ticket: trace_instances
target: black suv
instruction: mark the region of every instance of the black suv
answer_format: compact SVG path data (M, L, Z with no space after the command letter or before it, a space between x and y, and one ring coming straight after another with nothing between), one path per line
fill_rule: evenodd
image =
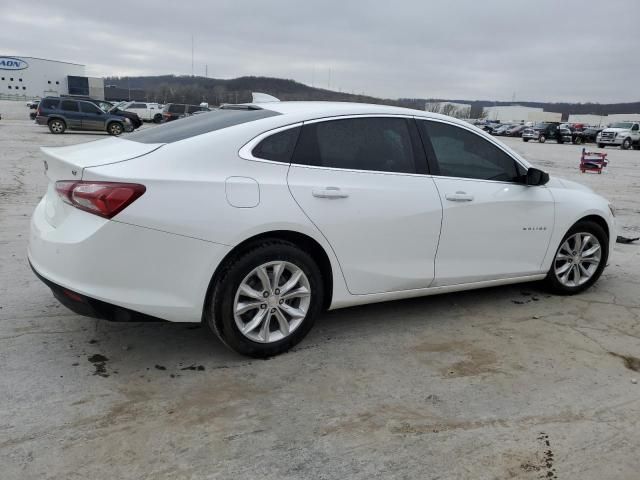
M63 134L67 129L75 130L105 131L112 135L119 135L124 132L129 132L133 130L131 120L123 116L110 113L104 111L91 101L68 98L48 97L40 101L36 114L36 123L40 125L47 125L52 134Z
M170 103L165 105L162 114L163 118L162 122L167 122L195 114L195 113L202 112L210 111L210 109L208 108L196 105Z

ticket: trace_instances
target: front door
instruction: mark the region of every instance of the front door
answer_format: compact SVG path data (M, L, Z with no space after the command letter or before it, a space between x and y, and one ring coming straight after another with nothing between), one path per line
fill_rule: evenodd
M292 195L305 213L326 238L337 256L349 290L354 295L397 291L428 287L434 279L434 263L442 217L442 207L433 179L425 174L424 156L414 120L402 117L361 117L336 119L308 123L303 126L288 175L288 182Z
M545 186L529 186L525 184L526 169L500 147L467 128L439 121L418 121L427 149L435 180L443 206L442 231L436 260L435 285L442 286L538 274L548 247L554 223L554 200Z
M105 120L107 114L94 104L89 102L79 102L82 114L82 130L93 130L100 131L106 129Z

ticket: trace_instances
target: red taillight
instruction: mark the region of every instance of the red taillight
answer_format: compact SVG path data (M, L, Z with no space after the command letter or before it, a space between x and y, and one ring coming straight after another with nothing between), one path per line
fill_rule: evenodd
M139 184L111 182L73 181L58 181L56 184L56 191L65 202L79 209L107 218L111 218L120 212L138 198L146 191L146 186Z
M36 116L41 116L41 112L39 106L36 110Z

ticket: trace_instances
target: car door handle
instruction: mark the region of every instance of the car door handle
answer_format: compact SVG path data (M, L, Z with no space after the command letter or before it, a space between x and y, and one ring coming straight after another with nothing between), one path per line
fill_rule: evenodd
M326 187L322 188L312 188L312 195L315 197L320 198L335 199L346 198L350 195L346 192L337 187Z
M457 193L451 194L447 194L446 193L445 198L450 201L462 202L473 201L474 197L474 196L465 192L459 191L455 192Z

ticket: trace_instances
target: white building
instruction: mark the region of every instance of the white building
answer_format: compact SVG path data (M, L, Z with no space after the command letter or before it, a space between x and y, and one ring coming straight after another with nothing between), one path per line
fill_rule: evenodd
M640 121L640 114L619 114L603 115L578 114L569 116L569 123L583 123L587 125L598 127L605 127L610 124L623 121Z
M104 99L104 86L103 79L86 77L84 65L32 57L0 56L0 98L10 99L43 97L48 95L55 96L64 94L87 95L100 99Z
M425 105L425 111L429 112L442 114L463 119L470 118L471 110L471 104L466 104L451 102L427 102Z
M541 108L521 106L519 105L512 105L508 106L502 106L486 107L483 109L486 119L495 121L520 123L525 122L541 122L545 121L554 122L560 122L563 114L554 112L546 112Z

